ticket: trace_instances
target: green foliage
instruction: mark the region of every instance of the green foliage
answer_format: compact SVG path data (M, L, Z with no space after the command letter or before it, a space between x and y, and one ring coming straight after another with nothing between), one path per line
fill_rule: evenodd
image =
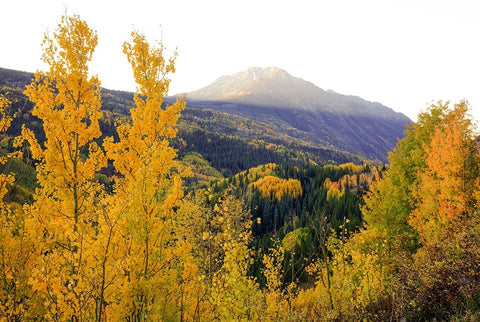
M301 227L303 228L298 228L286 234L287 235L283 238L282 243L283 248L287 251L292 251L297 245L300 246L308 241L307 240L307 239L311 233L310 228L306 227Z
M208 182L215 179L219 179L223 178L222 174L216 169L212 167L208 161L204 159L200 153L194 152L188 152L181 160L182 164L190 168L192 172L192 176L186 179L186 186L196 185Z
M38 186L36 178L36 172L33 166L24 162L32 163L28 160L23 160L16 158L12 158L4 165L0 167L0 171L7 171L13 173L15 176L15 184L21 186L29 192L33 193Z

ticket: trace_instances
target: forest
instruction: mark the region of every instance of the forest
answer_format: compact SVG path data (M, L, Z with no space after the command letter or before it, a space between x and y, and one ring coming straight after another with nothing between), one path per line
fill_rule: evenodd
M477 131L467 101L434 103L419 115L390 154L386 165L371 162L317 163L302 152L293 157L286 151L255 149L261 142L248 147L253 159L229 160L222 149L230 144L227 137L208 137L199 129L194 129L179 142L193 149L210 140L219 141L212 164L201 155L215 143L197 150L179 149L178 121L185 108L184 98L165 105L171 74L175 72L176 53L167 58L162 43L151 44L142 33L134 30L122 48L138 86L128 116L115 117L114 105L102 110L102 90L99 79L88 72L98 39L96 31L78 16L63 16L52 36L45 35L42 60L49 68L38 72L23 91L30 103L23 102L6 87L0 93L0 321L341 321L480 320L480 157ZM18 122L27 107L32 109L28 121ZM238 161L232 167L221 164ZM259 161L273 159L276 163Z

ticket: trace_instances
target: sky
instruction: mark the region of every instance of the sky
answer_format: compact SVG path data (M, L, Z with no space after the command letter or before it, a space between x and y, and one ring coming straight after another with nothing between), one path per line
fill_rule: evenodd
M63 13L77 14L98 32L99 41L90 69L93 74L98 74L104 88L132 91L136 88L129 65L122 51L122 43L129 40L131 31L135 29L145 34L150 41L162 41L170 55L177 48L179 55L176 62L177 71L171 78L170 94L188 92L208 85L221 76L233 74L255 66L264 67L276 66L286 70L292 75L311 82L320 87L343 94L359 96L369 101L379 102L413 119L430 104L439 100L456 102L466 98L471 104L473 117L480 121L480 18L480 2L473 0L397 0L364 0L296 1L244 0L240 1L188 0L43 0L0 0L0 67L32 72L46 69L40 59L42 53L41 42L45 33L53 33Z

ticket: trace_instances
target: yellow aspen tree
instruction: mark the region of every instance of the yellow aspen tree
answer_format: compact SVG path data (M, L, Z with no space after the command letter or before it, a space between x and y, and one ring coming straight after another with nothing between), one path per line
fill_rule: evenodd
M213 318L213 307L210 302L208 295L212 288L212 279L214 274L220 269L223 250L216 237L219 230L218 223L215 219L214 213L210 206L206 205L206 201L211 195L208 191L202 189L191 193L184 198L176 216L179 222L179 232L192 246L191 255L191 262L196 266L198 270L189 283L190 291L189 298L185 301L184 308L184 318L187 320L199 321L210 320Z
M176 159L176 151L168 142L177 135L176 123L185 104L184 100L178 100L170 106L162 108L163 98L167 95L170 81L167 74L175 72L174 57L168 60L163 57L164 46L150 46L144 35L133 31L131 42L125 42L123 49L132 68L134 77L138 87L134 99L136 106L131 109L131 123L120 124L117 128L119 142L114 142L113 138L108 138L103 142L108 156L112 160L116 170L120 175L117 181L115 193L118 202L124 202L122 220L122 230L124 234L124 273L122 283L113 312L120 318L137 321L174 319L180 312L177 303L179 292L177 282L178 276L193 271L181 263L182 256L189 251L189 245L175 236L175 209L183 195L180 165Z
M95 237L98 223L98 210L97 203L101 186L95 178L96 173L106 165L106 158L98 146L93 140L101 135L98 121L103 114L99 111L101 105L100 90L100 83L97 77L89 75L88 63L90 62L97 43L97 34L78 16L63 16L52 38L45 34L42 59L50 68L45 72L37 72L31 84L26 87L25 94L35 105L31 113L42 120L46 139L43 144L39 143L32 131L24 127L22 133L25 139L29 142L33 158L39 160L37 168L37 176L40 187L36 192L33 205L25 207L30 216L25 223L36 246L36 261L30 282L35 293L36 306L32 309L38 319L79 321L94 318L94 293L88 284L89 274L89 263L92 259L87 246Z
M419 188L419 174L424 172L426 167L424 158L425 152L424 147L428 145L430 138L445 116L448 106L443 104L432 104L427 111L419 114L417 122L406 128L406 137L398 141L397 145L393 151L389 153L389 166L380 180L374 181L364 198L365 204L362 208L362 213L368 229L373 229L383 234L388 243L392 245L392 250L389 254L394 255L399 251L414 252L418 246L418 238L408 222L411 213L417 207L418 201L416 192Z
M8 264L8 258L12 255L10 245L12 241L11 238L11 226L9 218L9 212L7 209L7 205L4 201L4 197L8 191L8 184L10 184L14 181L14 177L10 174L6 173L0 173L0 262L0 319L10 319L15 317L16 310L11 308L16 301L12 297L12 286L15 284L14 277L12 273L12 266ZM7 109L11 103L5 95L0 95L0 135L4 134L9 127L12 119L7 113ZM0 165L4 165L9 159L5 156L0 156Z
M296 306L304 320L327 321L336 320L340 321L375 320L386 320L383 310L388 311L388 307L383 307L378 303L385 294L385 279L376 252L382 250L371 248L364 248L367 238L369 243L379 236L368 236L363 233L354 235L348 240L342 240L330 235L327 245L331 254L328 265L318 262L309 267L310 272L317 275L316 286L312 289L301 290L295 300ZM371 231L366 232L371 235Z
M283 196L287 196L291 198L297 198L302 195L303 192L300 181L296 179L284 179L273 176L268 175L250 184L250 187L257 189L264 198L268 198L273 201L274 199L281 200Z
M283 292L283 287L282 282L283 272L282 265L284 257L284 251L277 239L274 247L270 249L270 253L263 256L263 260L264 268L262 272L265 277L266 281L265 297L266 301L266 312L271 320L277 320L284 314L288 312L288 306L285 305L287 302Z
M407 129L405 138L399 141L395 150L389 154L390 164L382 179L374 182L366 196L362 212L367 223L366 228L356 235L357 248L369 250L376 258L375 262L383 277L381 281L392 307L392 316L403 317L408 312L419 312L422 319L444 318L449 305L459 307L465 304L451 300L457 298L469 299L476 288L478 277L478 254L471 245L477 243L478 230L472 229L478 221L477 214L479 158L473 123L468 114L468 103L461 102L452 109L448 103L439 102L431 105L427 111L419 115L417 122ZM437 316L428 314L442 306L443 313Z
M283 282L284 271L282 265L283 265L285 249L281 245L279 240L274 240L273 247L269 249L269 253L264 255L262 261L264 265L262 272L266 280L266 286L263 291L266 304L266 308L264 314L264 319L271 321L286 321L301 320L302 318L295 311L295 306L294 302L295 298L294 288L296 288L295 283L290 283L288 286L284 287Z
M247 273L249 267L253 261L251 252L248 247L251 240L251 228L252 222L243 208L243 203L232 196L227 195L214 208L216 218L219 228L219 232L215 238L218 243L222 246L223 252L223 262L221 268L213 274L212 285L209 295L209 301L213 307L213 319L223 321L256 320L260 320L263 314L264 304L261 293L254 278L248 276Z
M103 321L112 320L112 310L110 305L114 303L121 288L122 277L125 261L124 251L125 247L125 241L123 237L125 233L121 224L123 216L123 211L125 204L122 200L118 200L116 194L99 193L95 232L94 238L90 238L85 241L85 246L88 250L88 259L85 271L87 286L92 293L92 297L94 302L94 315L90 314L98 322Z

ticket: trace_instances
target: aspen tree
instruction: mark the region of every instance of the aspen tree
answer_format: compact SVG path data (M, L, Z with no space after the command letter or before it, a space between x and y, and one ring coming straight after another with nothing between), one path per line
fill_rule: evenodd
M212 285L209 295L209 301L213 307L214 319L223 321L256 320L260 320L263 307L262 295L254 278L247 275L247 271L253 260L248 246L251 240L251 228L252 222L249 216L243 208L242 202L229 195L225 195L223 200L214 206L215 219L218 223L219 231L215 238L221 245L224 253L222 265L220 269L214 273L212 280Z
M33 205L25 207L30 216L26 222L30 235L36 246L36 261L30 282L35 293L35 301L36 305L33 309L39 318L50 320L67 320L78 321L93 318L92 310L94 295L88 281L88 264L93 258L87 246L96 235L98 197L101 187L95 178L96 173L106 165L106 158L98 146L93 140L101 135L98 121L102 115L100 111L100 83L97 77L89 75L88 63L90 62L97 43L97 34L78 16L63 16L52 38L46 34L43 43L43 54L42 59L50 68L44 72L37 72L31 84L26 87L25 94L35 105L31 113L42 120L46 139L42 145L32 131L24 127L22 133L25 139L29 142L33 158L39 160L37 171L40 188L37 189Z
M296 179L284 179L273 176L267 175L249 185L253 188L257 189L264 198L268 198L273 201L275 199L281 201L282 197L285 196L292 198L298 198L303 193L300 181Z
M283 285L283 277L285 273L282 267L284 259L285 250L281 245L279 240L274 240L272 249L270 247L268 254L264 254L262 261L264 265L262 272L266 280L266 286L263 291L266 303L265 318L271 321L279 321L300 320L300 317L295 315L293 301L295 298L294 290L296 286L295 283L291 283L285 287Z
M198 192L187 195L182 202L181 206L177 212L177 217L182 229L180 233L192 246L190 262L196 266L198 270L195 275L189 286L190 288L189 301L184 305L185 309L185 318L189 320L200 321L213 319L213 307L208 299L212 288L212 280L213 276L220 268L222 264L223 250L217 237L217 233L219 233L219 224L213 211L210 206L206 205L206 200L211 196L209 192L205 190L199 190Z
M175 317L179 309L177 303L178 297L177 280L178 276L188 275L189 268L181 261L182 256L189 251L189 245L175 236L175 209L183 195L180 165L176 159L176 151L168 142L177 134L176 123L185 104L184 100L178 100L168 107L162 108L163 99L167 94L170 81L168 75L175 72L174 57L168 60L163 57L164 46L150 46L144 35L134 31L132 35L132 42L124 42L124 51L132 68L134 77L138 87L134 97L135 107L131 109L131 123L120 124L117 128L119 141L114 143L113 138L107 138L103 144L119 175L116 186L116 199L120 202L124 201L122 225L124 233L124 250L125 264L122 285L119 292L115 311L119 318L135 321L163 320Z

